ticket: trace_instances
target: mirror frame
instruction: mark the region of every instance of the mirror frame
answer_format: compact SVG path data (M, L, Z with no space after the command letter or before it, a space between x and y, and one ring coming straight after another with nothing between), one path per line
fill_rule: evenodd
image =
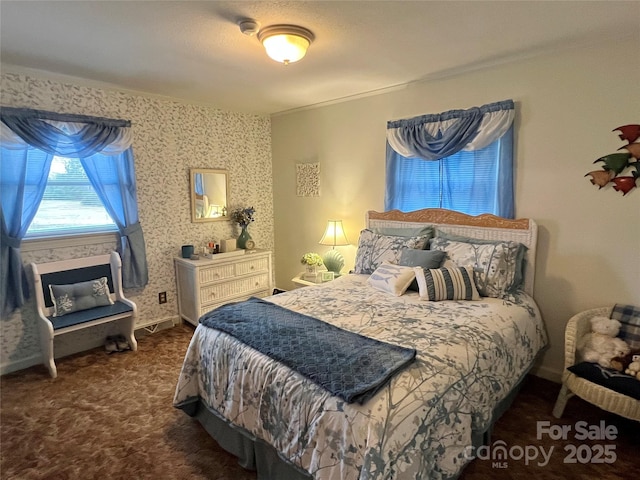
M229 179L228 171L219 169L210 169L192 168L190 171L190 188L191 210L191 219L193 223L199 223L221 221L229 221L228 203ZM208 218L210 217L200 218L196 216L196 192L195 188L196 182L196 174L219 174L224 175L225 195L223 208L226 208L226 214L218 217Z

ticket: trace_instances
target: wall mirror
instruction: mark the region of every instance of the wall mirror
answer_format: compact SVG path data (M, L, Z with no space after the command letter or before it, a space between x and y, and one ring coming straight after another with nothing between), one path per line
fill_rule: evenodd
M227 211L228 174L226 170L206 169L191 169L190 174L191 186L190 188L191 200L192 222L207 222L224 220L228 220Z

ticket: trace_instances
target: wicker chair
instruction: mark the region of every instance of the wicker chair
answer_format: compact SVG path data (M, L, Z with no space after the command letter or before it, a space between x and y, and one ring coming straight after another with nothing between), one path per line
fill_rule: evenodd
M575 395L602 409L633 420L640 421L640 401L589 381L574 374L566 369L576 363L576 346L580 338L591 331L591 318L595 316L609 316L612 307L603 307L585 311L575 315L568 322L565 332L565 361L562 379L562 386L553 410L554 417L561 418L568 399Z

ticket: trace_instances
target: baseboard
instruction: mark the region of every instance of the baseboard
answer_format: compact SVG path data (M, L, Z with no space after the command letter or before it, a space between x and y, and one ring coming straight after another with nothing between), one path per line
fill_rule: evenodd
M179 323L179 316L175 315L177 316L166 317L162 319L149 321L142 323L137 323L135 327L136 331L141 329L156 326L154 325L160 326L170 321L173 327Z
M538 366L540 367L535 367L531 369L531 374L544 379L557 383L561 383L562 379L562 372L548 367L542 366Z
M167 329L172 328L179 324L179 316L172 317L167 317L163 319L157 320L136 325L136 337L140 338L147 335L154 334L160 331Z
M28 368L36 365L43 364L42 356L38 354L15 361L5 362L0 365L0 375L4 375Z

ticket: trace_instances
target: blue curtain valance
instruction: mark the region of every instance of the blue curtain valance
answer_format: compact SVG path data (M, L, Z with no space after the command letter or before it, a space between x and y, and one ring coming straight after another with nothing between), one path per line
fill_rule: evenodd
M46 120L75 123L96 124L103 126L124 127L131 127L131 121L122 119L114 119L75 114L61 113L25 108L6 107L2 107L0 111L0 116L5 116L13 118L32 119Z
M514 103L512 99L463 110L453 110L441 113L424 115L408 119L387 122L387 141L390 147L399 154L408 158L421 158L427 160L438 160L452 155L462 150L478 150L485 147L505 134L513 122L514 114Z
M0 118L3 125L1 136L3 147L13 149L24 148L24 143L50 154L66 157L82 158L90 156L100 152L104 154L119 154L131 146L132 140L129 121L106 119L67 114L59 114L34 110L9 108L5 107L0 110Z

